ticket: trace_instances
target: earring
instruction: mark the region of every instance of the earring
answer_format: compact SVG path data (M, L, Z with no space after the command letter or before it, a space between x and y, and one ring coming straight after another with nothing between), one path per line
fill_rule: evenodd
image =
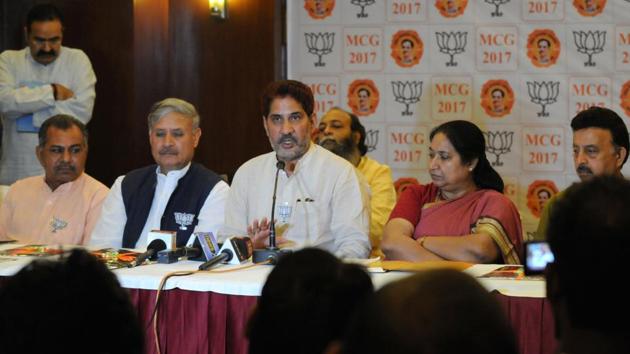
M469 167L468 171L469 170L471 173L473 171L473 167Z

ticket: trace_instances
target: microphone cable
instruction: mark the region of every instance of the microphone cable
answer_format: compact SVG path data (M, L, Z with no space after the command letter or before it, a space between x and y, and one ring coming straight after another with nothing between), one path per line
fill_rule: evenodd
M177 276L185 276L192 275L196 273L226 273L249 268L260 265L266 265L269 261L249 264L238 267L220 270L204 270L182 271L177 271L168 273L163 276L158 287L153 311L145 331L152 325L153 327L154 340L157 354L161 354L158 325L159 311L159 307L162 293L167 282L171 278Z

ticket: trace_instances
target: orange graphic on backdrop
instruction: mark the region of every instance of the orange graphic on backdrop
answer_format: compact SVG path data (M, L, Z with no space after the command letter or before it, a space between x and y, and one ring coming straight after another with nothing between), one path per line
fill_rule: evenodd
M504 80L490 80L484 84L481 90L481 105L487 115L497 118L504 116L510 113L515 101L514 93L509 83Z
M527 195L527 207L535 217L540 218L541 213L545 205L550 198L559 192L554 182L550 180L536 180L529 185Z
M348 105L356 116L367 116L373 114L377 109L380 99L379 91L373 81L368 79L359 79L352 82L349 87L347 95Z
M549 29L538 29L529 34L527 42L527 55L530 59L533 65L537 67L548 67L556 63L560 55L561 43L553 31Z
M416 31L410 30L402 30L397 32L393 35L390 47L391 49L391 56L400 67L412 67L419 63L422 56L424 48L423 43Z
M462 15L464 12L468 3L468 0L436 0L435 6L443 17L452 18Z
M626 115L626 116L630 117L630 81L626 81L623 85L620 91L621 91L620 96L620 106L624 111Z
M311 18L319 20L323 19L331 15L333 10L335 6L335 0L304 0L304 8L308 13Z
M574 0L573 5L579 13L583 16L591 17L596 16L602 13L606 5L606 0Z

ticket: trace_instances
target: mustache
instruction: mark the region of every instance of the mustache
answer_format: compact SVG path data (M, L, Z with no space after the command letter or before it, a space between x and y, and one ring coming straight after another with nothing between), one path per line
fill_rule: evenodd
M39 50L36 54L37 57L44 57L55 56L56 54L55 50L46 51L42 50Z
M321 139L319 139L318 143L319 145L330 144L338 144L336 140L333 138L329 137L325 137Z
M166 147L161 149L160 149L158 153L161 155L165 155L167 154L174 155L178 154L178 153L177 149L170 147Z
M297 139L290 134L285 134L281 136L277 141L278 144L282 144L286 142L292 142L292 143L297 145Z
M593 174L592 170L586 165L582 164L581 165L580 164L576 170L576 172L579 174L583 174L587 173L589 174Z
M54 171L57 172L63 171L65 170L69 170L73 172L76 172L76 166L72 164L68 163L59 163L54 167Z

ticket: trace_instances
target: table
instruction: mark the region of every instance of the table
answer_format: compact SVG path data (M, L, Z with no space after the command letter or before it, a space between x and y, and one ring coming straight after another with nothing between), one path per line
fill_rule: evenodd
M163 353L247 353L247 342L245 334L247 320L272 266L258 266L226 273L198 273L188 276L171 278L166 284L161 301L158 327L160 335L160 345ZM494 292L505 311L517 335L520 352L524 354L550 354L555 351L554 326L550 305L545 298L545 280L511 280L488 278L477 278L488 291ZM114 270L122 286L129 289L132 303L136 306L141 322L146 329L146 342L147 353L156 353L152 327L149 322L154 308L158 286L163 276L170 272L196 269L200 262L183 261L172 264L156 264L127 269ZM27 258L12 259L3 262L0 256L0 276L10 276L31 261ZM371 273L372 280L376 288L409 275L405 272ZM502 265L475 265L465 271L474 276L480 276ZM234 266L222 266L221 269L234 268ZM0 249L9 247L3 244Z

